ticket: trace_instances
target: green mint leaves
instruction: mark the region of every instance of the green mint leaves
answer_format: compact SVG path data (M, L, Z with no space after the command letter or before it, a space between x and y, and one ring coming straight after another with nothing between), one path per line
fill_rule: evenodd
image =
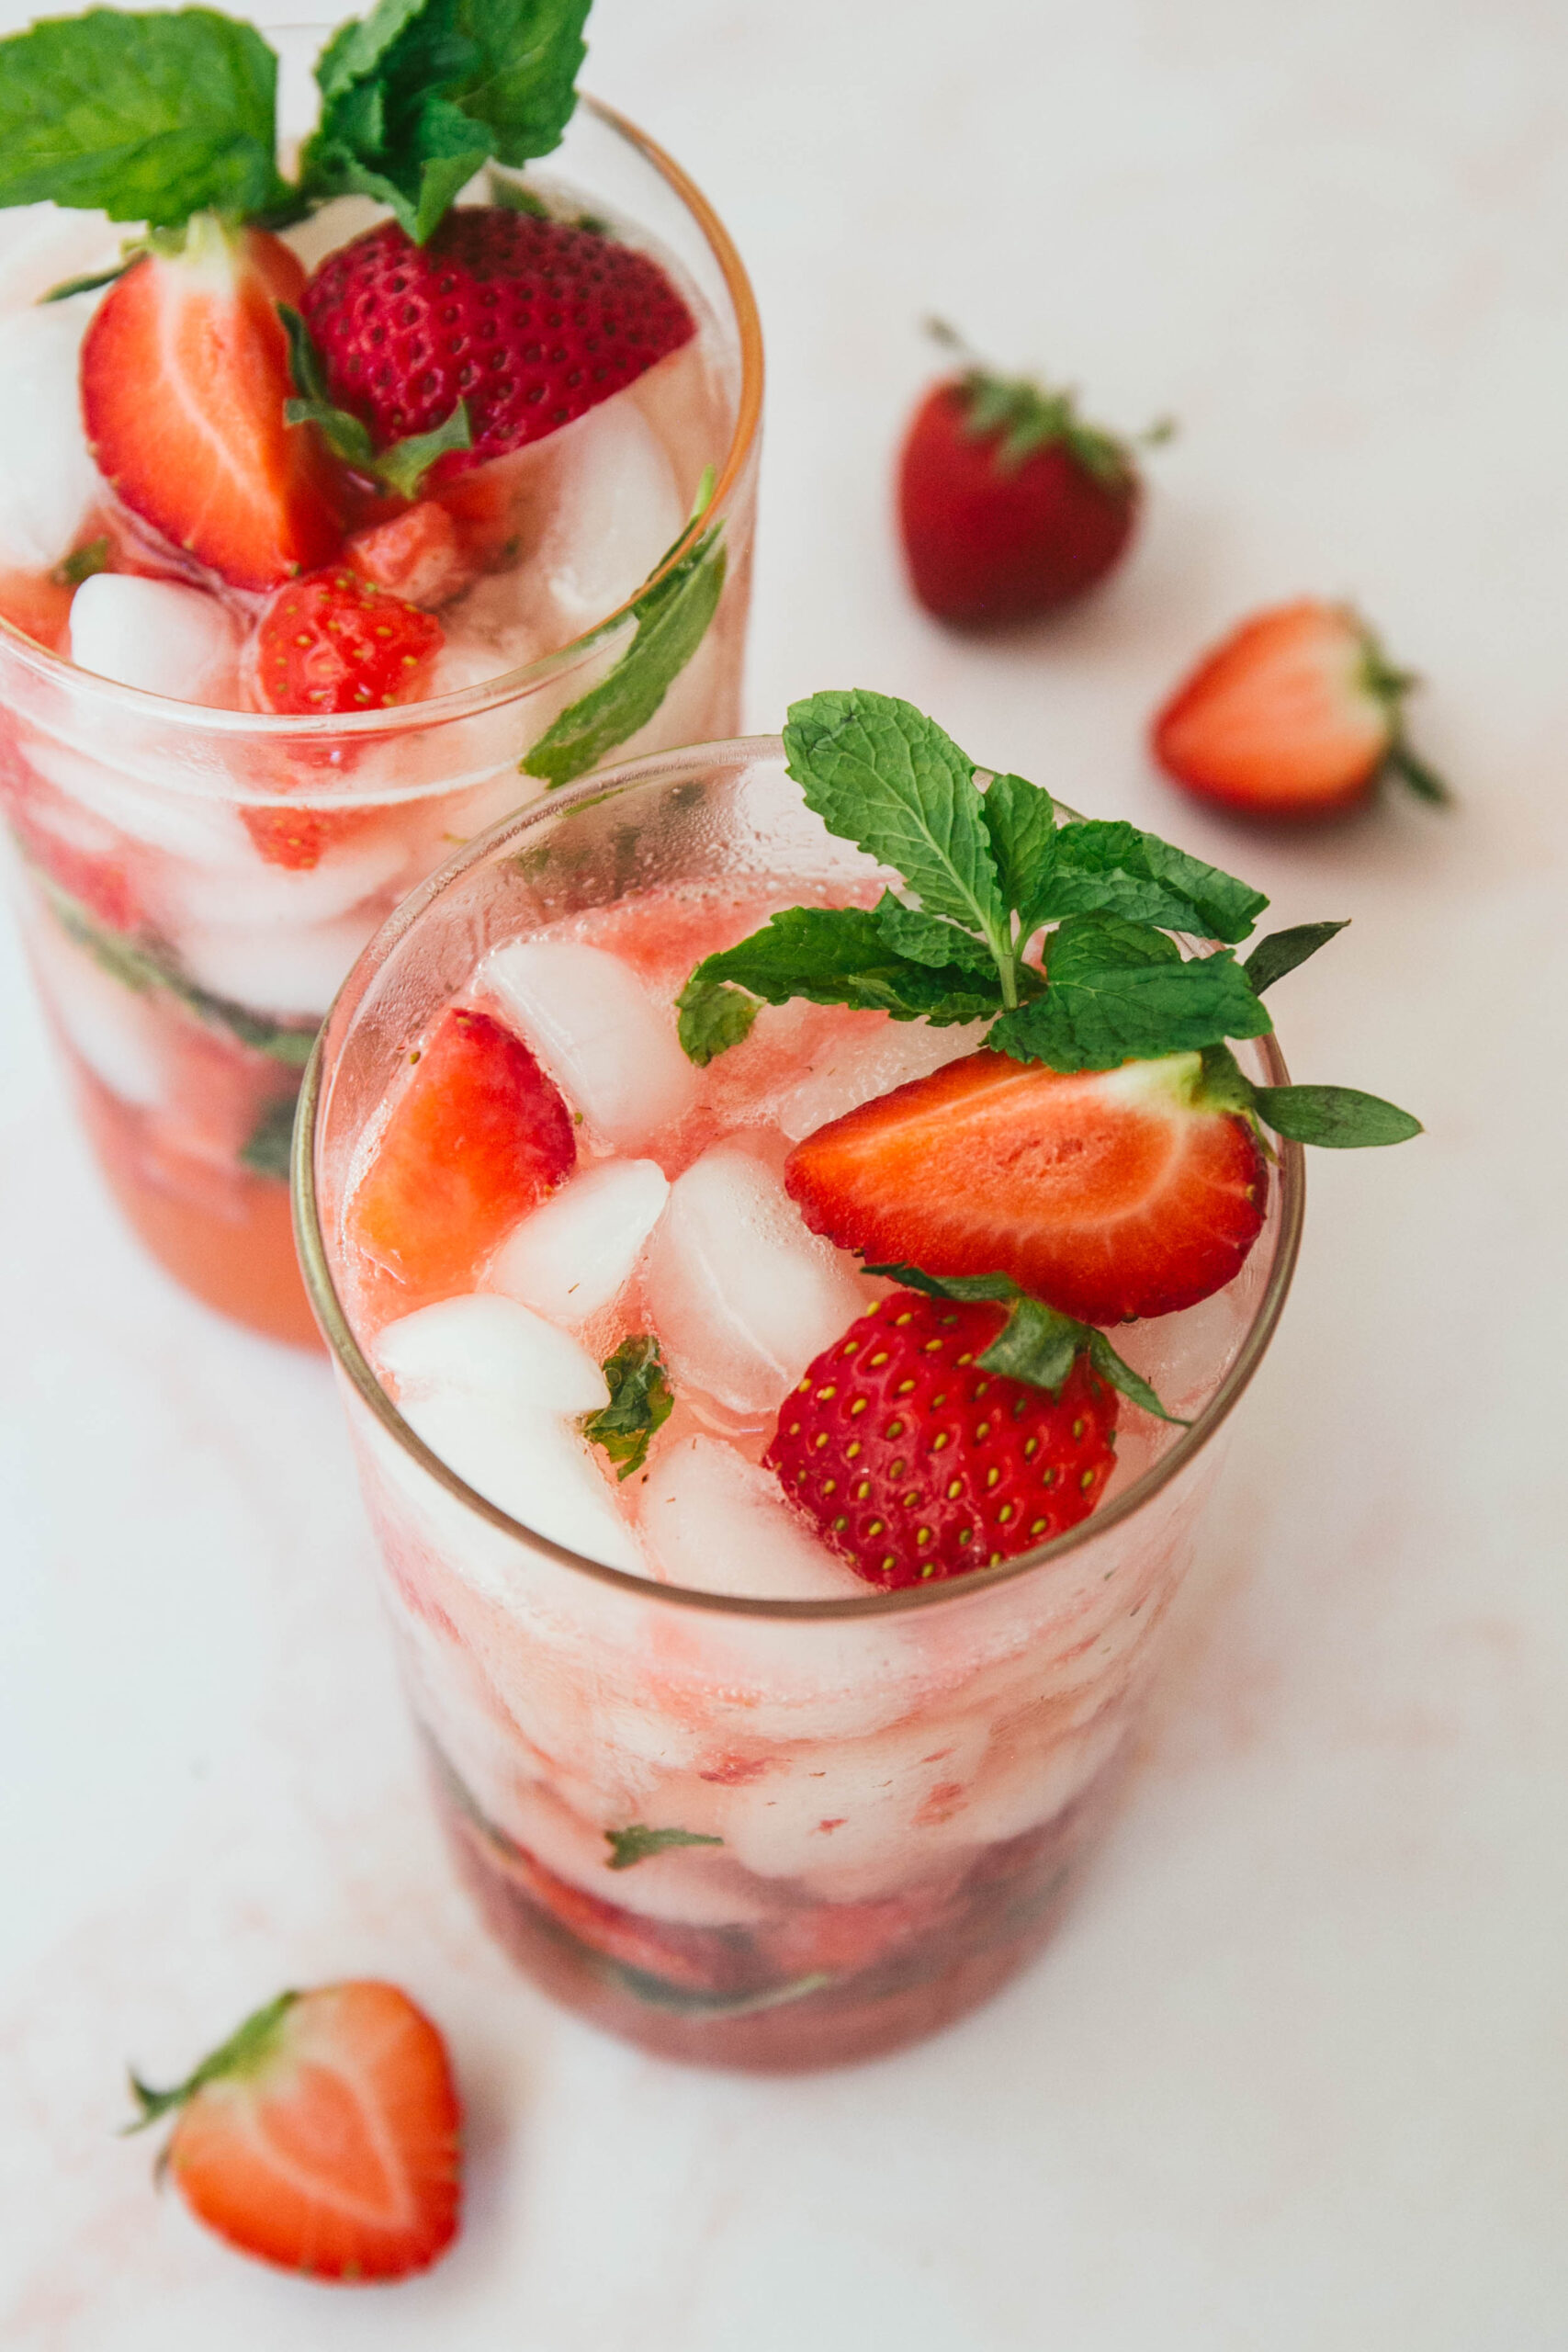
M591 0L380 0L367 18L343 26L326 46L315 70L321 95L321 121L302 157L302 180L309 195L365 194L389 205L414 243L426 243L459 190L491 157L515 167L557 147L576 104L575 78L586 54L581 36Z
M378 454L363 419L333 404L323 366L303 317L288 304L276 305L288 339L291 376L298 396L284 402L285 421L290 427L308 423L317 426L333 453L362 473L385 483L399 498L417 499L425 475L438 458L449 451L468 449L473 445L467 402L461 399L445 424L429 433L405 438Z
M1009 1277L1001 1274L940 1279L906 1264L868 1264L863 1271L936 1297L960 1302L990 1301L1006 1306L1009 1315L997 1337L976 1361L981 1368L1026 1383L1058 1397L1078 1354L1086 1354L1093 1369L1113 1388L1156 1418L1180 1427L1190 1425L1166 1409L1153 1387L1122 1361L1102 1331L1072 1318L1029 1294Z
M652 1856L671 1849L697 1847L721 1847L724 1842L719 1837L690 1832L681 1827L653 1827L638 1823L619 1830L610 1830L603 1833L613 1850L604 1866L613 1871L624 1871Z
M760 932L698 965L678 1000L681 1044L699 1067L748 1036L759 1005L800 998L950 1025L994 1017L987 1046L1016 1059L1077 1074L1190 1051L1204 1056L1203 1108L1236 1110L1292 1138L1344 1148L1394 1143L1420 1131L1407 1113L1348 1089L1255 1087L1242 1075L1225 1041L1268 1035L1274 1026L1261 994L1344 928L1339 922L1300 925L1260 940L1244 965L1234 955L1269 903L1263 893L1131 823L1059 818L1048 792L1010 773L980 785L974 763L937 724L907 703L863 689L819 694L791 707L784 737L789 773L825 825L898 876L908 898L889 888L875 908L797 908L774 914ZM1210 952L1184 956L1171 933L1224 943Z
M720 524L708 530L671 571L658 577L674 548L666 551L649 585L629 607L637 633L604 678L562 714L519 761L520 773L541 778L553 789L587 774L649 721L702 641L716 610L725 582L727 561ZM714 477L711 467L705 471L687 528L705 512L713 495Z
M298 1104L298 1092L276 1099L261 1114L238 1155L240 1163L252 1173L272 1180L288 1181L290 1174L293 1133Z
M104 209L114 220L176 229L197 211L210 210L236 218L264 217L287 203L289 193L275 164L276 57L254 27L205 8L142 15L99 7L79 17L48 19L0 43L0 208L49 199L64 207Z
M617 1477L622 1481L644 1465L651 1438L670 1416L674 1401L664 1370L658 1342L651 1335L636 1335L623 1341L602 1366L610 1393L610 1403L582 1420L582 1433L589 1442L601 1447L618 1467Z
M43 22L0 43L0 208L49 199L66 207L105 209L112 219L175 231L198 212L278 225L342 193L362 193L389 204L414 242L427 242L460 189L491 157L513 167L555 149L573 111L589 0L381 0L367 18L347 22L329 40L315 70L321 95L321 123L303 151L299 185L286 182L276 168L276 55L254 27L205 8L140 14L104 8Z

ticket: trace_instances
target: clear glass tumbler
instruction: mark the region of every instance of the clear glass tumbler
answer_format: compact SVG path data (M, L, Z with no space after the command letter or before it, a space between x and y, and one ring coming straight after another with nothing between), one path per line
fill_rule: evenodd
M1282 1148L1265 1228L1236 1283L1187 1317L1139 1327L1190 1428L1124 1414L1115 1478L1099 1512L1054 1543L969 1577L844 1600L768 1600L657 1583L563 1549L483 1498L419 1441L372 1370L342 1230L345 1201L401 1060L493 946L654 886L771 882L853 889L876 869L807 813L772 739L641 760L526 811L471 846L405 903L360 960L333 1008L305 1080L295 1165L297 1226L308 1285L333 1352L385 1569L385 1597L453 1852L488 1924L530 1976L598 2024L672 2058L772 2071L852 2061L923 2037L989 1996L1041 1945L1060 1909L1076 1863L1104 1822L1219 1462L1218 1434L1268 1347L1293 1270L1303 1208L1301 1153ZM619 1868L613 1830L672 1823L714 1843ZM1240 1054L1261 1082L1286 1076L1270 1039Z
M317 1336L293 1259L287 1152L299 1081L317 1027L354 957L410 888L460 844L547 787L518 761L632 651L641 623L630 598L555 653L464 690L391 710L306 719L200 707L127 687L82 671L0 620L0 806L16 848L19 909L30 960L103 1173L129 1220L155 1257L196 1295L263 1332L311 1344ZM713 494L648 586L698 560L721 585L706 630L624 748L636 753L731 733L739 723L762 387L761 334L750 284L724 226L679 167L623 117L583 98L560 148L528 177L547 197L591 205L626 236L646 240L682 282L703 324L699 338L617 397L641 403L689 503L710 465Z

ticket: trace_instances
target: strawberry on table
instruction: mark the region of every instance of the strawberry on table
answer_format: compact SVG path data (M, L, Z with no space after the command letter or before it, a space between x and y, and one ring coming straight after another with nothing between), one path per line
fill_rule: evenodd
M1109 573L1122 556L1135 526L1141 486L1131 446L1079 418L1072 394L1047 390L1030 379L1000 378L971 359L964 370L931 390L908 427L898 468L898 509L905 551L916 594L935 617L962 625L1000 623L1031 617L1077 599ZM958 338L939 326L939 340L954 346Z
M1151 730L1153 755L1166 773L1195 797L1238 813L1289 820L1337 818L1362 803L1384 776L1398 777L1425 800L1440 803L1450 797L1444 785L1411 751L1404 733L1403 703L1416 679L1390 666L1374 632L1349 607L1304 598L1251 616L1212 650L1156 716Z
M200 213L188 224L180 251L144 253L107 293L84 342L81 374L83 413L95 460L125 504L185 552L238 589L264 591L331 558L341 537L331 464L314 438L289 431L282 413L289 390L287 345L276 305L301 299L304 270L276 237L256 229L232 231Z
M979 1361L1001 1333L1008 1316L1000 1304L948 1300L897 1289L856 1320L843 1337L817 1358L781 1410L764 1461L823 1538L869 1582L893 1589L993 1566L1065 1532L1095 1509L1114 1467L1115 1395L1080 1352L1055 1390L989 1370Z
M334 2282L393 2280L429 2267L456 2237L460 2212L460 2108L442 2036L399 1987L361 1980L283 1995L253 2016L176 2088L155 2092L131 2077L141 2112L134 2131L174 2112L176 2119L163 2162L193 2214L238 2250L280 2267Z
M555 1086L525 1045L491 1015L450 1008L416 1057L406 1087L395 1104L378 1151L350 1207L349 1235L369 1257L406 1284L426 1293L444 1293L472 1283L484 1261L515 1222L537 1205L576 1165L576 1134L570 1114Z

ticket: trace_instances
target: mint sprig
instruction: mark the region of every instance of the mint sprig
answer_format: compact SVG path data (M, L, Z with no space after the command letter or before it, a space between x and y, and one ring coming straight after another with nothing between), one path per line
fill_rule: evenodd
M1006 1274L939 1278L907 1264L866 1264L863 1271L935 1297L964 1303L981 1301L1000 1303L1009 1309L1001 1330L976 1360L981 1368L1026 1383L1058 1397L1079 1353L1110 1385L1157 1419L1182 1428L1190 1424L1167 1410L1154 1388L1122 1360L1104 1332L1067 1316L1028 1293Z
M322 107L295 184L281 175L276 160L276 55L254 27L207 8L137 13L107 8L44 21L0 43L0 208L47 200L174 232L199 212L279 227L343 193L364 193L389 204L414 242L427 242L460 189L491 157L513 167L554 150L573 111L589 0L381 0L367 18L347 22L329 40L315 69Z
M701 643L718 606L728 569L722 522L707 532L663 578L657 577L674 549L665 550L648 585L629 607L637 632L604 678L561 714L519 761L520 773L541 778L553 789L587 774L649 721ZM682 537L711 503L715 477L711 466L705 472Z
M469 449L473 443L467 401L460 399L444 424L427 434L409 436L378 453L363 419L332 402L325 369L303 316L290 306L280 302L276 306L288 340L290 372L297 396L284 402L284 416L288 426L314 424L335 456L366 476L379 481L400 499L417 499L425 476L437 458L450 451Z
M724 1840L716 1836L691 1832L680 1827L652 1827L637 1822L623 1829L607 1831L603 1834L613 1850L604 1866L613 1871L623 1871L664 1851L686 1848L722 1847Z
M617 1476L621 1482L644 1465L651 1439L668 1418L675 1402L666 1376L658 1340L650 1335L635 1335L625 1340L604 1362L602 1368L610 1392L610 1402L582 1420L582 1433L589 1442L599 1446L618 1467Z
M701 1065L747 1035L758 1005L796 999L868 1008L939 1025L997 1016L986 1042L994 1050L1071 1074L1190 1052L1203 1056L1201 1106L1235 1111L1292 1138L1345 1148L1393 1144L1421 1131L1409 1114L1348 1089L1256 1087L1244 1078L1226 1042L1269 1035L1274 1027L1261 993L1343 929L1339 923L1301 925L1262 940L1245 965L1235 957L1269 900L1244 882L1130 823L1059 818L1048 793L1010 772L981 784L975 764L940 727L907 703L862 689L822 693L791 707L784 737L789 773L829 831L854 842L900 879L874 909L793 909L695 968L679 1000L681 1043ZM1224 944L1185 956L1173 931Z

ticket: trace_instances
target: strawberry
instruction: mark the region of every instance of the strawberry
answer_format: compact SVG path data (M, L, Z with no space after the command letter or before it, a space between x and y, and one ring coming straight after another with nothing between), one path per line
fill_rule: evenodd
M360 1249L400 1279L423 1290L455 1291L472 1282L481 1264L513 1224L538 1204L576 1164L576 1130L559 1093L525 1045L489 1014L449 1008L414 1062L408 1085L394 1105L378 1153L352 1204L348 1229Z
M1095 1509L1113 1467L1117 1402L1111 1388L1079 1355L1057 1395L977 1366L976 1360L1001 1330L1006 1312L993 1303L957 1303L899 1289L875 1304L815 1361L783 1408L763 1460L822 1537L870 1583L894 1589L991 1566L1059 1535Z
M282 409L290 390L286 338L275 305L301 300L304 280L300 264L275 236L254 230L229 232L203 214L190 223L181 253L145 254L110 288L88 329L80 360L83 414L96 460L126 505L179 548L237 588L262 592L330 559L340 538L331 465L314 436L289 431Z
M356 837L383 814L378 809L293 808L274 804L241 807L239 814L259 855L268 864L296 872L313 870L328 849Z
M6 570L0 571L0 617L23 635L51 652L64 653L68 645L68 623L73 588L49 574Z
M983 1049L863 1105L806 1137L785 1163L785 1184L811 1228L875 1261L917 1265L936 1277L1002 1273L1066 1314L1094 1325L1167 1313L1195 1304L1237 1272L1261 1227L1267 1195L1266 1161L1249 1122L1204 1096L1201 1057L1190 1052L1072 1076Z
M1001 623L1027 618L1073 601L1104 577L1122 557L1134 528L1141 486L1129 446L1079 419L1071 394L1047 391L1029 379L998 378L972 361L964 372L937 384L924 398L908 428L899 463L898 506L906 556L917 597L937 618L959 624ZM957 345L951 330L936 327L940 341Z
M445 639L440 624L429 614L386 593L346 567L336 566L288 584L273 598L259 624L254 649L256 687L264 707L276 713L337 714L391 706L416 698Z
M557 430L620 390L695 334L695 322L679 293L652 258L594 230L496 206L454 210L423 247L389 220L335 250L321 263L304 294L303 312L322 360L333 400L367 425L378 450L437 429L466 401L471 446L442 455L429 471L437 485Z
M460 550L452 515L436 501L423 500L392 517L354 534L344 547L344 560L367 582L412 605L433 610L451 599L468 581L468 566Z
M193 2213L237 2249L281 2267L333 2281L388 2280L427 2267L448 2247L457 2231L460 2203L459 2105L442 2037L428 2018L393 1984L361 1980L286 1994L254 2014L179 2087L157 2093L131 2078L141 2109L136 2131L174 2111L177 2119L163 2162Z
M1286 820L1337 817L1365 800L1382 775L1398 775L1426 800L1444 801L1447 788L1410 751L1403 733L1402 704L1415 679L1390 667L1372 631L1348 607L1306 599L1254 616L1209 653L1157 715L1150 730L1154 757L1171 777L1196 797L1243 813Z

